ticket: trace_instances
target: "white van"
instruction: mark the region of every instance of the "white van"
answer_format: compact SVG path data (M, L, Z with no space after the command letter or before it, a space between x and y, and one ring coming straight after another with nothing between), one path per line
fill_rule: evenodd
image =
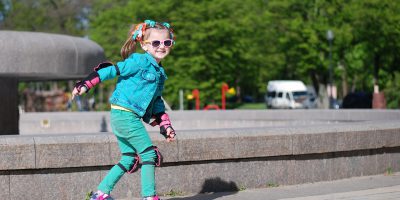
M286 108L293 109L302 108L306 108L306 101L308 97L307 88L303 82L298 80L274 80L268 82L267 88L267 92L265 96L265 100L268 108Z

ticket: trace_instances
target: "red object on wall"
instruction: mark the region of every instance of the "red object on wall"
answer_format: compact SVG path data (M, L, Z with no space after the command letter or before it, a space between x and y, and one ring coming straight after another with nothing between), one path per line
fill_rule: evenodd
M221 89L221 104L222 110L225 110L226 108L226 93L229 89L229 88L228 84L224 83L223 82ZM196 110L200 110L200 105L199 90L197 89L195 89L191 91L194 99L195 97L195 108ZM215 110L219 110L219 106L214 104L210 104L204 108L204 110L215 109Z
M203 110L211 110L209 109L219 110L219 106L214 104L210 104L210 105L205 106Z
M193 91L192 89L192 94L195 99L195 103L196 101L195 106L196 110L200 110L200 104L199 91L198 89L194 89Z
M379 92L381 93L373 93L373 109L386 109L386 100L383 92Z
M221 89L222 96L221 99L222 103L221 101L222 110L225 110L226 108L226 93L229 89L229 88L228 84L224 83L223 82Z

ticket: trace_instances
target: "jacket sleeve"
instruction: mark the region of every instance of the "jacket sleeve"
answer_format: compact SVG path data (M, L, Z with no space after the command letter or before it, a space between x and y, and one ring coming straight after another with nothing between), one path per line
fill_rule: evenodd
M144 60L140 54L133 54L133 55L129 57L123 61L118 62L113 66L105 68L100 69L98 72L101 81L103 81L111 79L116 77L117 76L129 76L135 73L139 70L139 66L142 65Z
M165 112L165 107L164 102L161 97L162 96L158 96L155 101L153 107L153 113L151 114L155 115L156 114Z

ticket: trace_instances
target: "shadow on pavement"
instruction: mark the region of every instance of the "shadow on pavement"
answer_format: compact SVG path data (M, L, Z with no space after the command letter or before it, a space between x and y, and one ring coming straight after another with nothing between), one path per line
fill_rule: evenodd
M168 198L168 200L213 200L220 197L225 196L233 195L239 191L239 189L235 183L231 181L229 182L225 181L218 177L215 178L207 179L206 179L199 194L193 196L187 197L176 197Z

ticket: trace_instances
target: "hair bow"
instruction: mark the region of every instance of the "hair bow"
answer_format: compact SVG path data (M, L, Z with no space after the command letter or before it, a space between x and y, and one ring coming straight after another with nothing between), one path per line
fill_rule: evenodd
M151 27L151 28L155 27L157 22L152 20L145 20L144 23L141 23L136 26L132 34L132 39L136 41L142 41L144 32L145 32L146 28L147 27ZM174 37L173 31L169 23L165 22L161 23L160 24L168 29L169 29L170 36L172 40L176 39ZM175 41L174 42L175 44Z
M163 26L169 29L170 29L170 24L166 22L164 22L160 24L164 25Z
M136 26L132 36L132 39L136 41L141 41L143 37L143 34L146 28L146 23L142 23L140 24L139 24Z
M155 27L156 23L155 21L151 20L145 20L144 23L150 27Z

